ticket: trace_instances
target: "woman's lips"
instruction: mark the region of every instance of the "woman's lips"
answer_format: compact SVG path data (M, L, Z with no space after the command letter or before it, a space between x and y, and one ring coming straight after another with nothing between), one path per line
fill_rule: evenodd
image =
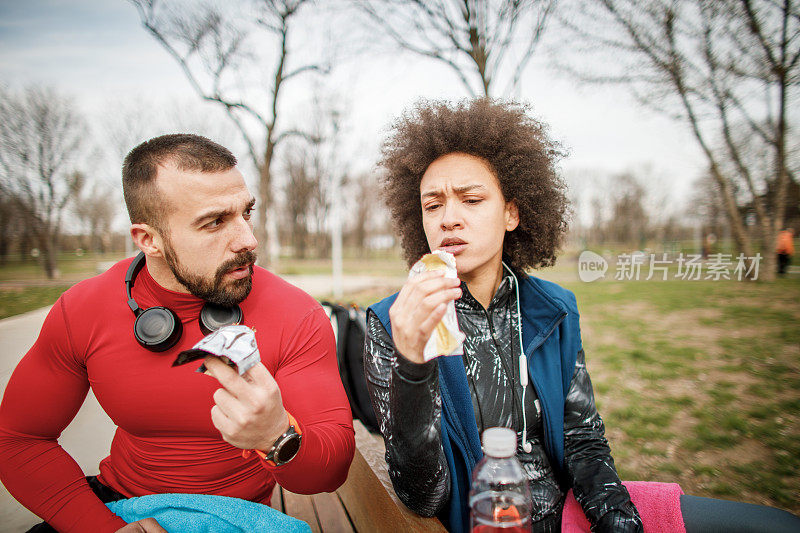
M439 247L439 250L448 252L454 255L458 255L467 247L467 243L461 243L457 244L452 244L444 245Z

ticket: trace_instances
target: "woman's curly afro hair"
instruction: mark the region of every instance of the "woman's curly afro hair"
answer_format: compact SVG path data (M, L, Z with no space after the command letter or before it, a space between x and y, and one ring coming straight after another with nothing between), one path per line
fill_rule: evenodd
M515 201L519 211L519 226L505 237L504 254L516 269L525 270L553 265L568 224L568 204L565 184L556 172L556 164L564 154L558 144L548 138L546 126L526 115L526 106L480 98L453 104L435 101L421 101L394 123L392 132L383 147L381 165L386 171L383 180L383 194L400 237L405 259L411 265L430 250L423 230L420 191L421 180L429 165L440 157L452 153L463 153L482 158L494 171L506 201Z

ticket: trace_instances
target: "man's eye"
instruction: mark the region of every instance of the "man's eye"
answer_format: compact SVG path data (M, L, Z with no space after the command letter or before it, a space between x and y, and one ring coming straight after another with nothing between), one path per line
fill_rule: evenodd
M442 204L429 204L424 207L424 210L430 212L428 211L432 211L438 208Z
M204 226L209 229L213 229L217 227L222 224L223 221L222 218L218 218L210 222Z
M251 218L253 210L253 208L248 208L248 209L244 211L243 216L246 220L249 220Z
M476 204L481 202L483 200L480 198L469 198L465 200L466 203L471 204Z

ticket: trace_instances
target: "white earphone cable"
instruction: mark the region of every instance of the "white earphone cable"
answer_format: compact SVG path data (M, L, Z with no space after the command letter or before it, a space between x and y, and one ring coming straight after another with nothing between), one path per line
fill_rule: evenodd
M523 419L522 448L527 453L532 452L532 446L527 437L527 420L525 406L525 399L526 389L529 382L529 378L527 366L527 360L524 351L522 336L519 285L518 281L512 270L503 262L501 263L510 273L515 287L516 295L517 321L518 335L520 347L519 363L520 377L520 382L522 389L522 415Z

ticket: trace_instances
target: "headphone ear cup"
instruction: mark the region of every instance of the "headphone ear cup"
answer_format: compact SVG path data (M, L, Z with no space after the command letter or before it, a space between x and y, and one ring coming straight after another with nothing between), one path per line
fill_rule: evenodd
M201 310L199 320L201 331L206 335L225 326L242 323L243 318L243 312L237 304L231 307L222 306L211 303L206 303Z
M182 335L182 323L172 309L160 306L155 306L142 311L136 318L134 325L134 336L141 345L149 350L156 352L166 351L175 345Z

